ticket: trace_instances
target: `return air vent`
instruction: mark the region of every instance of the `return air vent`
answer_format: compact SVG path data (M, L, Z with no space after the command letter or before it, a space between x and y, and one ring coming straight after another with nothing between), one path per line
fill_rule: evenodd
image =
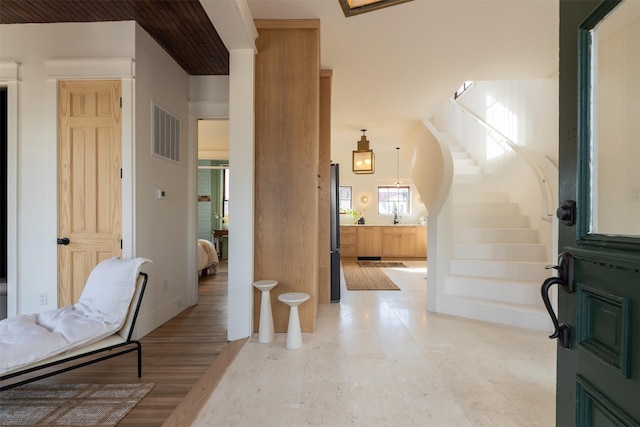
M153 151L154 155L176 162L180 162L180 120L165 110L157 104L153 103L152 113L153 117L152 131Z

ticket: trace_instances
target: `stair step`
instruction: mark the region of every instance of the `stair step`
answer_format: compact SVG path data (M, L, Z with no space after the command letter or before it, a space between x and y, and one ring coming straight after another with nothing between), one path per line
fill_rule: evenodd
M519 215L519 205L516 203L507 202L509 203L453 203L453 210L454 214L477 215L498 215L502 216L507 215Z
M440 313L507 325L548 332L553 331L553 327L549 316L544 308L536 305L504 303L477 298L454 296L449 296L445 295L438 299L438 309Z
M522 215L456 215L453 219L454 228L527 228L529 225L529 218Z
M450 274L462 276L492 278L521 281L532 281L541 283L549 276L549 272L545 269L546 263L542 262L512 261L486 260L475 260L453 259L450 262Z
M455 229L453 242L484 243L539 243L538 234L537 230L526 228L470 228L466 229Z
M458 174L454 173L452 180L452 183L456 184L463 183L467 184L470 183L480 184L486 181L487 177L483 174Z
M541 283L530 281L524 281L502 280L479 278L473 278L462 276L448 276L445 282L445 292L449 295L491 300L514 304L535 305L542 305L540 290Z
M500 192L482 192L472 188L467 190L462 190L456 189L453 193L453 203L506 203L510 202L508 193Z
M453 259L487 260L518 261L546 262L546 246L542 244L498 243L454 243L453 248Z
M481 182L461 182L452 184L452 191L455 198L455 193L459 193L465 195L471 194L482 193L500 192L497 184L491 181L485 176L485 179Z
M454 175L472 175L483 174L483 170L481 166L475 165L460 165L454 164L454 172L453 170Z
M456 170L459 168L473 166L478 166L477 162L473 159L469 157L453 157L454 170Z
M457 159L471 159L471 157L469 153L465 151L454 151L451 153L454 160L454 161Z

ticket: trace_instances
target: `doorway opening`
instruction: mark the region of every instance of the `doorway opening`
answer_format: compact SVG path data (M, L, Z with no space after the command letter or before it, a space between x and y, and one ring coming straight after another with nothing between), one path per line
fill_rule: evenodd
M197 124L198 166L197 182L198 202L197 212L198 230L198 238L212 240L221 261L228 259L229 194L229 127L228 120L210 120L200 119Z

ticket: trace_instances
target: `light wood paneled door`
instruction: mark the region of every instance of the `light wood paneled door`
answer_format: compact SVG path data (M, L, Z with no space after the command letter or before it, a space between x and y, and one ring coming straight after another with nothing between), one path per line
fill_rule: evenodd
M77 302L90 272L96 264L105 259L121 255L121 230L122 226L121 197L121 81L60 81L58 89L58 127L59 131L58 148L58 264L59 273L58 304L62 306Z

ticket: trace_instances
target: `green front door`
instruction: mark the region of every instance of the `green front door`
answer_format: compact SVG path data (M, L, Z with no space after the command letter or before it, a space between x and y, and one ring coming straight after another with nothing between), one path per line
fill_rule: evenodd
M568 331L567 348L558 340L557 365L557 426L640 426L640 0L611 1L560 0L560 80L559 85L560 119L559 142L560 200L575 201L575 212L570 202L558 214L565 220L559 227L559 251L569 254L563 263L573 265L573 276L565 275L558 292L558 318L561 328Z

